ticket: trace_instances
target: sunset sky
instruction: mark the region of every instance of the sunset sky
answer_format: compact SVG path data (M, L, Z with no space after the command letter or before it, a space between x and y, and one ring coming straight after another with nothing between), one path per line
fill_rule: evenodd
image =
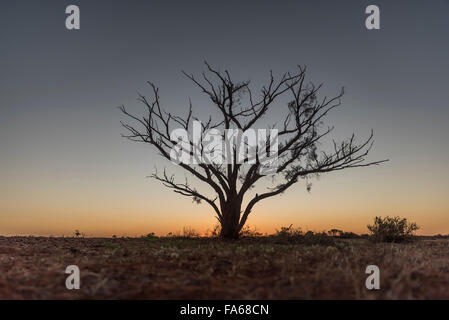
M210 107L199 91L180 71L199 74L204 70L203 59L222 70L227 69L236 80L251 80L254 91L267 81L270 69L276 75L292 70L299 64L308 66L308 79L316 83L324 82L323 94L335 96L344 85L346 91L342 107L329 114L325 122L335 126L335 138L340 139L355 133L361 138L367 138L372 128L375 133L375 144L369 160L391 160L379 166L328 173L313 181L312 193L307 192L304 182L300 182L280 196L262 201L256 206L248 221L249 225L268 233L291 224L302 229L318 231L334 228L367 234L366 226L377 215L404 216L421 226L420 234L449 234L449 19L449 0L424 1L158 1L7 1L0 3L0 235L72 235L77 228L88 236L135 236L149 233L164 234L190 227L202 232L212 228L216 221L209 206L193 204L191 199L179 196L148 177L156 167L183 174L172 164L163 160L150 145L134 143L121 137L123 117L117 107L123 104L131 111L139 112L143 107L137 100L137 93L151 94L146 81L151 80L159 86L162 103L169 111L186 114L189 97L202 113ZM65 28L65 7L70 4L78 4L81 11L81 30L70 31ZM381 30L368 31L365 27L365 7L376 3L381 9ZM278 104L279 112L284 112L287 106Z

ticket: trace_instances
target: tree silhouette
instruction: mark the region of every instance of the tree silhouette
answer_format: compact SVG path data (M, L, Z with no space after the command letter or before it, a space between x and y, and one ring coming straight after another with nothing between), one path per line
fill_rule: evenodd
M211 189L215 195L209 196L193 187L186 178L184 182L176 182L174 175L168 175L165 170L160 175L157 171L152 176L180 195L192 197L193 201L199 203L204 200L212 207L221 227L220 236L229 239L236 239L256 204L261 200L281 194L301 179L307 179L323 173L357 167L363 167L378 164L388 160L368 162L365 159L373 144L373 131L362 143L356 143L354 134L348 139L338 143L333 140L332 147L327 150L319 150L318 142L333 131L333 127L323 128L323 119L330 110L340 106L343 89L336 97L318 99L318 92L322 86L306 82L306 68L299 66L295 73L286 73L277 81L271 71L268 82L261 90L257 98L249 85L249 81L237 82L233 81L228 71L220 72L205 62L207 69L200 78L183 72L210 100L218 112L220 118L214 119L210 116L207 121L201 124L203 132L213 129L238 129L244 133L259 124L270 108L284 96L289 97L283 122L279 127L277 137L278 141L277 166L272 174L273 186L246 199L248 192L264 175L261 171L264 164L257 156L249 165L236 162L236 146L231 144L232 163L201 162L197 163L178 163L178 165ZM179 143L171 135L173 128L182 128L189 132L193 121L198 119L194 114L191 100L189 105L187 115L183 117L169 113L162 107L158 89L153 83L148 82L152 90L151 99L139 94L139 100L146 106L145 115L141 117L129 113L125 107L121 105L120 109L133 123L122 123L129 133L122 135L130 140L148 143L154 146L164 158L171 160L170 152ZM189 141L191 147L203 150L204 145L195 145ZM265 146L272 142L270 137ZM312 186L307 182L307 190Z

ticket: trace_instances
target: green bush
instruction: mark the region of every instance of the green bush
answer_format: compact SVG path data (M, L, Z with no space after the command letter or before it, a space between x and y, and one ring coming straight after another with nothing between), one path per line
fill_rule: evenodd
M373 225L368 225L367 227L371 234L370 237L373 241L378 242L405 242L414 239L414 232L419 229L418 225L415 223L409 223L406 218L394 217L386 216L385 218L379 217L375 217Z

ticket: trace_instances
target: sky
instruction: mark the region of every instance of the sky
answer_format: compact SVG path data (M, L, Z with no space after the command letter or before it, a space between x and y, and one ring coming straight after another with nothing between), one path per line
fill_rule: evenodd
M335 138L340 139L355 133L363 139L374 129L375 143L369 160L391 160L379 166L329 173L314 181L311 193L301 181L281 196L262 201L254 209L248 220L249 225L267 233L291 224L304 230L322 231L334 228L367 234L366 225L379 215L402 216L418 223L421 234L449 234L449 147L449 19L449 0L420 1L182 1L47 1L4 0L0 8L0 235L72 235L76 228L88 236L136 236L149 233L164 234L188 227L204 232L215 225L214 214L207 204L196 205L188 198L180 197L147 176L157 168L178 169L163 160L150 145L134 143L121 137L123 117L117 107L123 104L132 111L143 110L136 93L150 94L146 81L150 80L158 85L163 105L170 111L186 113L189 97L201 112L208 111L201 93L180 71L199 74L204 70L203 60L222 70L227 69L236 80L251 80L255 88L266 82L271 69L276 76L306 64L308 79L316 83L324 83L323 94L337 94L344 85L345 93L342 107L329 115L326 121L335 126ZM81 30L67 30L65 8L72 4L78 5L81 12ZM380 30L367 30L365 8L372 3L380 7ZM275 107L285 111L285 104Z

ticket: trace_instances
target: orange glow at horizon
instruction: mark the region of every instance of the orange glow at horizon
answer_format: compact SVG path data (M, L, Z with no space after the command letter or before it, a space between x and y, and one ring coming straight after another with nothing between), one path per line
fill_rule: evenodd
M152 181L145 180L144 184L134 189L135 193L125 192L127 186L123 185L115 190L86 185L76 193L54 188L34 190L34 197L30 196L24 201L10 190L8 201L1 200L0 235L15 235L72 236L76 229L88 236L140 236L153 232L158 235L180 232L186 227L192 228L202 234L212 229L217 222L207 204L195 205L190 199L179 196ZM375 216L401 216L418 223L421 227L418 234L449 234L448 201L432 190L424 193L416 189L413 197L408 193L393 194L390 190L367 185L363 182L372 173L368 172L353 172L351 176L337 175L327 177L315 182L313 190L309 195L301 183L289 190L283 195L262 201L255 207L248 220L247 224L251 229L256 228L259 232L269 234L284 226L300 227L304 231L321 231L335 228L360 234L367 233L366 225L372 222ZM4 189L3 196L8 192Z
M142 150L143 156L133 158L132 166L127 164L98 165L75 169L67 173L64 167L48 164L48 168L25 166L20 170L9 170L2 173L3 182L0 186L0 235L20 235L71 236L77 228L87 236L139 236L153 232L160 236L171 232L182 232L184 227L190 227L201 233L211 230L217 222L209 205L205 203L195 205L191 199L177 195L154 180L145 178L145 173L152 172L155 164L164 167L161 163L147 163L148 150ZM312 191L307 193L304 181L300 181L281 195L260 201L254 208L247 222L250 227L256 227L259 232L271 234L283 226L293 225L304 230L320 231L335 228L360 234L367 233L366 225L372 223L375 216L402 216L422 227L417 234L449 234L449 199L445 193L449 188L449 176L445 167L436 165L417 172L406 164L397 165L401 160L378 166L326 174L313 181ZM178 179L183 179L184 174L172 166L168 168ZM254 189L260 193L266 189L262 184ZM205 190L204 186L192 179L192 183ZM127 163L119 159L110 159L111 162Z

